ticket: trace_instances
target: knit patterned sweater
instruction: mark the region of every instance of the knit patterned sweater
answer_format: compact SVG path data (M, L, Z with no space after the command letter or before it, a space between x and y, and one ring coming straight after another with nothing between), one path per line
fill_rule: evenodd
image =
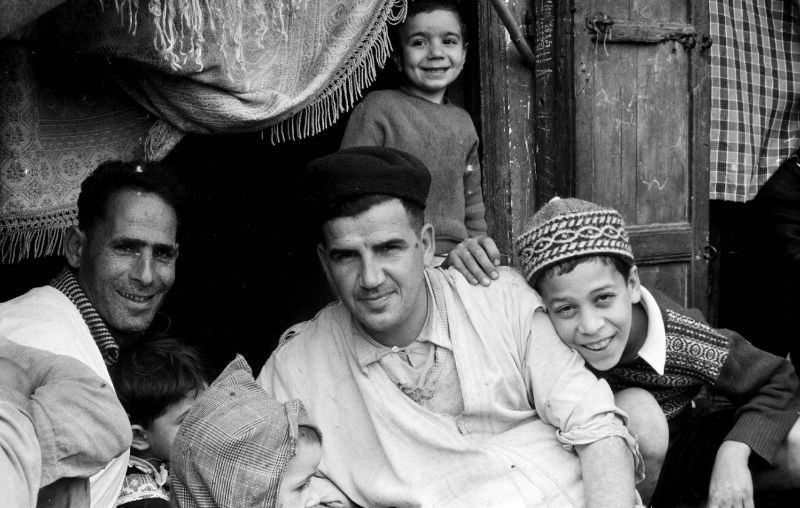
M369 93L353 110L341 142L341 148L356 146L384 146L405 151L421 159L431 172L432 179L426 210L426 221L433 224L436 237L436 255L445 255L464 239L487 233L481 187L481 174L478 152L478 137L470 117L464 109L449 103L438 104L399 90L380 90Z
M658 291L651 290L662 316L666 335L666 358L663 376L640 357L624 367L618 366L604 372L595 372L598 376L606 379L615 392L624 388L639 387L648 390L660 404L668 419L672 419L689 406L693 398L705 387L725 396L737 407L735 414L736 422L726 439L745 443L762 458L771 463L776 450L785 439L800 410L800 399L798 379L791 364L786 360L755 347L737 333L729 330L710 328L698 311L688 311Z

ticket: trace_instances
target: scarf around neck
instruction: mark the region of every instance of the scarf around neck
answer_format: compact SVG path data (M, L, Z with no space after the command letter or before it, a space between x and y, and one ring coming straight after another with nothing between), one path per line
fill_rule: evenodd
M91 334L102 356L107 367L111 367L117 362L119 355L119 346L101 317L80 286L73 270L65 266L56 277L50 281L49 285L60 291L77 307Z

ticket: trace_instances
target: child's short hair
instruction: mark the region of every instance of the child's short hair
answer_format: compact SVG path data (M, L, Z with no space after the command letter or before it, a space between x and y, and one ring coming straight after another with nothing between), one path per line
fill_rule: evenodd
M586 255L567 259L567 260L551 265L537 273L536 279L532 283L533 287L539 291L541 282L545 280L551 275L563 275L571 272L580 264L592 261L598 261L608 266L614 266L617 272L621 274L623 278L627 280L634 265L629 259L621 257L617 255Z
M148 426L172 405L190 394L199 393L208 385L211 373L209 365L199 349L173 337L160 336L138 342L122 349L118 361L112 369L112 379L119 399L129 416L131 423Z
M560 199L554 198L534 214L522 234L517 237L514 242L515 250L522 273L532 286L536 287L539 279L549 268L567 262L574 263L559 269L563 273L567 273L588 257L609 257L623 276L627 277L635 261L622 217L616 210L575 198ZM617 263L624 265L622 270Z
M455 14L458 18L461 31L461 37L465 44L468 39L468 33L467 26L464 20L464 15L461 8L461 2L457 0L409 0L407 10L406 21L410 19L417 14L431 12L438 10L442 10L449 11ZM390 35L392 44L395 51L400 50L402 42L400 36L402 28L405 22L403 22L390 28Z

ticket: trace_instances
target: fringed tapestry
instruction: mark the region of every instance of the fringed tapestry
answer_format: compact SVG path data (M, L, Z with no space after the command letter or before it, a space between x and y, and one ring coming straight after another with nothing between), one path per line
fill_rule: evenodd
M76 202L81 180L104 159L163 158L186 132L215 134L262 131L273 143L314 135L329 126L358 99L391 53L387 25L405 17L405 0L73 0L62 3L57 0L0 0L0 11L20 17L0 23L0 59L0 128L0 262L13 262L22 258L60 253L64 230L76 222ZM74 93L70 76L53 76L46 65L37 65L36 47L102 61L103 86L95 85ZM29 26L23 26L34 14L53 8Z

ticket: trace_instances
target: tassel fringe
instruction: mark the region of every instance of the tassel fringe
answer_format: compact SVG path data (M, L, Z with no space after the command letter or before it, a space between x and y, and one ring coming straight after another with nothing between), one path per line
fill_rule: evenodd
M379 10L364 41L356 49L348 62L341 67L316 99L310 104L289 118L267 128L272 145L289 140L296 140L315 135L335 123L342 112L348 111L362 95L362 91L374 82L378 68L382 68L392 51L388 28L388 24L398 24L405 19L407 11L407 0L386 0L383 8Z
M44 215L39 214L30 218L16 218L8 220L0 221L0 263L7 264L15 263L24 259L63 254L64 244L66 233L69 227L77 224L77 206Z

